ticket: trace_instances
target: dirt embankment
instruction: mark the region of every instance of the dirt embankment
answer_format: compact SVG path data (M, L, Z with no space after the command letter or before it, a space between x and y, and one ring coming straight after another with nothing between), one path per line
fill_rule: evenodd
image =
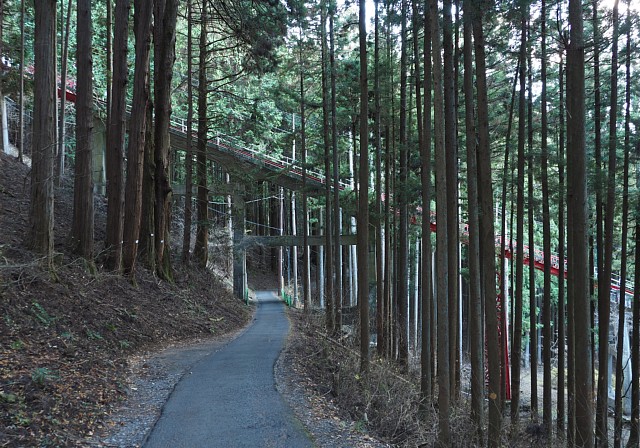
M65 244L71 224L73 194L70 182L56 190L55 221L55 267L49 270L39 255L29 250L24 241L28 226L30 180L28 167L4 154L0 156L0 446L84 446L89 435L102 430L109 420L109 413L132 392L127 377L130 359L137 353L162 347L170 341L191 340L229 333L245 325L251 314L250 308L233 298L227 285L216 279L208 272L174 263L175 283L162 282L144 267L139 267L134 282L103 269L99 264L94 274L84 261L71 255ZM102 198L96 196L96 247L100 251L104 238L106 204Z

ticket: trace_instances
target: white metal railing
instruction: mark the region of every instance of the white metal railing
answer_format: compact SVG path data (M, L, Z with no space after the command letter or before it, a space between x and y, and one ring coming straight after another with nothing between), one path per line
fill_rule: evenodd
M298 160L283 155L275 156L264 152L259 149L248 146L243 142L236 138L219 132L217 136L208 140L208 145L213 145L224 151L238 156L246 160L257 161L263 165L271 168L287 170L290 173L302 178L303 172L303 166ZM186 119L171 119L171 129L176 132L186 135L187 131ZM325 185L326 181L324 173L306 168L306 176L311 180ZM340 189L345 189L349 188L349 184L341 181L339 183ZM197 133L197 124L192 125L192 132Z

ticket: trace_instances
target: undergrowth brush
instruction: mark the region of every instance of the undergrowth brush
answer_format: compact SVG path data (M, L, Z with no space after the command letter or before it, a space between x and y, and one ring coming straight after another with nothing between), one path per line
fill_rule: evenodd
M317 390L328 398L334 400L344 414L372 434L394 446L403 447L437 447L438 425L437 400L437 384L433 387L432 400L429 404L422 401L420 390L419 366L404 375L391 360L374 356L370 365L370 371L366 377L360 373L359 341L354 337L335 338L328 336L325 330L323 313L306 316L300 312L293 312L297 338L292 338L293 349L297 352L298 369L303 369L316 385ZM453 447L468 447L485 446L477 440L475 428L470 416L470 398L464 390L459 400L451 405L449 417ZM530 430L531 422L526 421L514 427L505 419L503 426L503 445L513 447L556 446L556 441L549 440Z

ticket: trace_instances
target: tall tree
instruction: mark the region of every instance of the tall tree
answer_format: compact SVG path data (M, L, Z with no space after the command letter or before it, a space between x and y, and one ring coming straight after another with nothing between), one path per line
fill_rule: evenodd
M634 289L632 319L632 345L631 362L632 376L631 405L631 425L629 438L626 447L628 448L637 447L640 441L640 220L636 218L635 233L635 258ZM636 213L640 215L640 201L636 205ZM638 140L636 147L636 151L640 152L640 140Z
M193 0L187 0L187 106L187 129L185 159L185 193L184 224L182 255L182 259L184 263L188 264L190 260L191 240L193 213L193 111L193 22L195 18L193 12Z
M505 146L502 181L502 188L500 204L500 220L501 222L499 231L500 239L499 261L500 261L499 273L500 277L500 297L509 298L509 285L515 283L510 280L510 276L507 271L506 251L507 249L507 201L508 183L513 191L513 183L511 180L510 171L511 135L513 126L514 112L516 93L520 69L520 60L518 58L513 79L511 91L511 97L505 141ZM509 366L505 363L501 364L501 376L506 377ZM501 319L506 318L506 307L502 307L501 314ZM513 241L510 237L508 250L512 253L513 245ZM509 334L509 338L513 339L511 330ZM513 214L513 207L511 207L511 218ZM513 224L513 218L509 221ZM516 321L512 317L511 322ZM514 235L511 230L510 235ZM504 393L506 396L506 389Z
M622 209L622 230L620 274L620 284L618 308L618 327L615 374L616 379L615 386L615 413L614 448L620 448L622 444L623 414L623 385L630 384L630 378L624 374L629 372L624 359L625 355L624 344L625 340L628 336L628 328L626 324L627 267L628 251L629 185L630 143L630 123L631 115L630 111L631 95L631 30L630 11L628 6L625 26L627 30L625 73L625 108L624 131L624 147Z
M595 234L596 256L596 267L599 278L604 275L604 219L603 182L604 176L602 164L602 97L600 77L600 64L601 44L599 28L598 0L592 0L593 53L593 74L594 108L593 112L594 122L594 138L595 178L594 186L596 199L596 218L595 222L596 230Z
M546 25L546 0L542 0L541 7L541 119L541 177L543 201L543 241L544 263L543 298L542 311L543 333L543 424L549 435L552 430L552 383L552 375L551 354L552 340L551 311L551 239L549 186L548 175L548 141L547 84Z
M558 162L558 178L559 182L558 195L558 262L559 266L558 281L558 343L557 414L557 431L560 435L565 433L565 363L566 355L565 351L566 341L565 308L565 215L564 211L565 205L565 161L564 146L565 142L564 121L564 68L561 54L558 77L559 89L559 108L558 117L559 121Z
M398 361L403 371L408 369L409 358L407 332L408 314L408 278L409 274L408 265L409 246L408 241L408 160L407 101L407 66L408 38L407 34L408 6L408 0L403 0L401 4L400 92L399 129L399 149L400 153L399 168L398 197L399 219L397 259L397 302L398 314L397 318L398 326Z
M172 278L169 241L170 233L169 229L171 206L171 190L169 170L169 156L170 148L169 131L171 115L171 93L175 55L176 28L179 0L154 0L154 15L155 19L154 34L154 84L155 112L154 135L155 189L155 240L156 266L159 277L170 280Z
M124 272L128 275L133 276L136 262L141 219L143 166L147 123L146 111L150 104L149 77L150 45L152 14L152 3L144 0L134 0L134 27L136 56L135 61L132 108L128 148L127 153L127 176L125 188L125 216L123 232L123 264Z
M374 29L374 62L373 66L374 74L374 127L375 163L375 225L376 235L375 239L376 267L376 313L377 353L381 358L385 353L386 335L385 331L384 266L383 242L384 237L382 195L383 191L382 178L382 158L381 123L380 60L380 33L379 0L375 0Z
M449 350L451 374L450 379L450 394L456 400L459 394L456 378L459 378L459 337L458 258L458 230L459 226L457 217L458 207L458 179L457 128L455 82L453 40L452 0L443 0L443 73L445 128L446 178L447 208L447 221L440 219L440 223L446 225L448 235L447 239L449 284L448 285Z
M360 149L359 180L360 185L358 202L357 223L358 296L358 302L360 314L360 351L361 361L360 368L362 372L369 372L369 265L368 261L369 253L369 198L368 194L369 174L369 156L368 147L369 141L368 118L368 91L367 58L366 7L365 0L359 0L359 44L360 66Z
M522 355L523 308L524 260L524 199L525 139L526 99L525 95L526 89L526 19L528 15L528 8L524 1L521 5L521 34L519 58L519 86L518 127L517 186L516 239L517 243L516 266L515 305L514 307L513 338L511 349L512 370L511 371L512 390L511 421L516 423L519 419ZM534 341L531 341L531 351L535 350Z
M208 250L209 230L208 198L206 149L208 128L207 111L207 40L208 9L207 2L201 3L199 50L198 85L198 123L196 159L197 205L197 220L196 237L194 249L194 257L200 267L207 268L209 254Z
M325 239L326 243L325 247L326 305L326 318L327 332L334 333L336 329L335 312L336 300L334 276L335 270L333 254L334 250L339 250L339 246L334 248L332 234L331 187L331 163L330 150L331 146L330 139L330 122L329 118L330 114L329 91L328 56L328 51L326 31L327 17L327 4L326 0L322 0L320 10L321 18L320 22L321 56L322 110L323 135L325 184ZM337 184L334 184L334 188L337 188Z
M567 51L567 85L569 89L567 100L568 157L567 164L568 199L569 213L572 218L572 223L569 229L571 284L573 308L571 318L574 322L575 404L575 443L579 446L588 448L593 446L593 380L591 367L590 308L588 256L588 230L586 169L585 114L585 48L582 0L569 0L569 11L570 39Z
M609 375L605 374L609 360L609 345L611 277L613 258L614 226L614 218L616 207L616 171L617 159L616 148L617 144L618 76L618 43L619 27L618 0L615 0L613 10L612 66L611 72L610 99L608 176L607 187L604 229L604 258L603 275L598 278L598 294L599 364L602 374L598 375L598 383L596 421L596 434L598 446L608 446L608 409ZM622 285L622 294L624 294L624 285Z
M436 243L437 311L438 407L439 424L438 441L443 446L451 445L450 413L450 370L448 316L448 237L447 232L441 230L437 235ZM429 7L430 23L432 39L434 108L435 166L436 188L436 217L441 229L447 225L447 192L445 134L445 114L444 107L442 46L438 16L438 4L436 0L429 0Z
M477 441L483 442L483 428L484 412L483 408L484 394L484 384L482 320L480 257L478 205L477 164L477 145L474 104L473 53L472 22L470 0L465 0L463 7L465 8L463 20L464 45L463 49L464 63L464 81L465 119L467 163L467 180L469 240L468 256L469 276L469 333L471 372L471 413L476 429L476 437Z
M592 13L593 43L593 74L594 108L593 112L594 120L594 137L595 179L594 185L596 200L595 241L593 233L589 236L590 250L590 272L597 272L597 282L601 285L606 281L604 264L606 257L604 228L605 224L605 206L606 198L603 198L606 176L603 166L602 143L602 99L600 68L600 60L602 41L600 35L600 25L598 0L592 0L591 5ZM592 328L595 324L595 311L600 301L596 296L595 290L596 282L590 282L590 292L593 299L591 305L591 318ZM595 336L596 332L592 331L592 360L595 361ZM596 427L600 426L600 411L596 409ZM592 376L595 375L595 364L592 363ZM599 382L609 380L600 378ZM604 293L599 289L598 294ZM604 324L608 327L608 323Z
M113 53L113 79L111 92L111 107L107 129L106 144L106 175L107 209L106 241L107 259L106 263L108 268L116 270L120 268L122 257L123 214L123 204L124 194L123 183L125 134L126 130L126 107L125 102L128 79L127 57L128 51L128 34L131 0L116 0L115 15Z
M494 247L495 241L493 222L493 196L489 131L488 90L487 86L485 44L483 25L483 15L490 10L488 2L482 2L473 9L473 31L476 67L477 105L478 135L478 179L480 246L485 248ZM488 446L491 448L500 446L501 427L502 423L501 406L501 387L500 358L498 334L498 319L496 305L496 291L495 286L496 270L494 257L483 257L481 282L483 289L485 315L485 330L487 349L488 392L489 406Z
M385 141L384 161L385 169L385 179L384 192L385 196L384 225L385 230L384 249L385 260L384 265L384 299L386 330L386 354L391 359L394 354L394 334L395 324L393 317L394 273L394 252L391 247L394 243L395 235L392 230L394 216L391 198L395 180L391 173L394 169L395 153L394 149L395 143L393 132L395 113L395 97L393 93L394 79L394 73L392 69L388 74L385 93L389 100L385 113L386 120L384 129ZM392 26L390 18L391 5L388 1L385 7L386 11L385 28L385 42L386 46L385 63L389 66L395 64L392 49Z
M31 186L31 195L27 243L36 251L46 255L48 262L52 263L54 237L53 233L54 215L53 167L55 146L55 95L56 91L55 80L55 40L56 0L42 0L35 3L34 74L34 99Z
M625 358L624 341L629 336L627 324L627 261L629 222L629 153L631 149L631 60L631 28L630 14L628 7L626 24L627 30L627 38L625 70L625 103L624 126L624 156L622 180L622 234L620 268L620 287L618 305L618 337L616 343L616 370L615 409L615 427L613 439L614 448L622 447L623 395L623 387L630 383L630 378L624 374L630 371L625 364Z
M539 412L538 387L539 344L538 319L537 313L538 307L536 285L536 270L533 262L535 251L534 209L535 205L534 192L534 166L533 143L534 138L533 119L533 67L531 51L530 24L528 20L527 27L529 36L527 46L527 62L528 66L527 75L528 92L527 97L527 128L528 132L526 161L527 167L527 206L528 226L529 286L529 309L530 329L529 333L530 345L530 369L531 373L530 390L530 413L533 421L538 421Z
M499 261L500 261L499 273L500 277L500 296L507 300L509 297L509 286L514 284L507 271L508 262L506 261L507 249L507 198L508 186L509 182L513 191L513 183L511 180L510 170L511 136L513 125L516 90L518 82L520 70L520 58L518 58L513 79L511 91L511 97L505 141L505 146L500 207L501 222L499 231L500 239ZM506 378L509 367L506 362L501 364L501 375ZM501 319L506 319L506 305L501 308ZM513 239L509 237L509 251L513 254ZM514 332L512 331L508 334L512 341ZM511 207L511 219L513 214L513 207ZM512 317L511 322L513 323L516 319ZM513 218L509 221L513 224ZM506 396L506 390L502 392ZM512 236L513 232L508 232Z
M425 144L424 139L424 130L425 124L423 118L422 83L422 75L420 65L421 58L419 41L421 25L425 23L420 20L418 0L411 0L412 16L411 15L412 23L413 60L415 87L415 100L416 122L418 137L418 150L420 155ZM410 341L411 347L417 352L419 333L418 327L420 319L419 313L421 308L419 301L421 277L421 265L424 258L419 255L424 245L420 241L421 237L417 237L416 241L415 276L414 299L410 308L411 313L410 322Z
M433 324L432 303L432 293L433 289L432 274L431 220L430 213L432 189L431 175L432 171L431 155L432 127L432 86L431 33L429 1L425 0L424 7L424 40L423 44L424 76L424 109L423 118L424 122L423 129L424 136L421 149L421 177L422 189L421 193L423 212L422 220L421 275L421 311L421 393L425 406L431 404L433 379L432 374L433 365L432 360L433 349L432 328Z
M310 247L308 243L309 230L309 218L307 184L307 149L306 122L305 69L303 54L303 31L306 27L301 17L299 19L300 32L299 39L299 59L300 71L299 75L300 91L300 115L301 123L300 130L301 152L302 171L303 181L302 189L303 237L303 302L305 312L311 313L311 296L310 273L311 268L310 251Z
M93 186L92 157L94 112L93 111L93 83L92 30L91 0L77 0L77 49L76 53L77 63L76 137L76 152L74 186L74 207L71 234L71 241L75 252L89 260L93 257L94 217Z
M334 249L333 254L333 267L335 275L334 296L335 330L340 331L342 327L342 303L344 294L342 276L342 252L340 243L341 223L340 198L339 196L340 188L338 136L337 125L337 70L335 58L335 32L334 19L336 12L336 4L331 1L328 13L329 23L329 51L328 55L329 61L330 97L331 135L332 171L333 185L333 191L332 206L333 210L332 231Z

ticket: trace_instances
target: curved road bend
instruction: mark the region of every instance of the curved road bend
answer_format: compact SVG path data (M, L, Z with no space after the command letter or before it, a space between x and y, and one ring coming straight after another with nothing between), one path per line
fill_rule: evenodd
M160 417L146 439L144 447L189 448L211 448L215 447L234 448L246 447L257 448L305 448L313 445L301 424L296 420L291 410L285 403L275 387L274 364L281 350L290 325L284 313L283 305L274 292L257 292L258 306L255 321L243 334L220 350L207 356L194 366L178 383L163 408Z

